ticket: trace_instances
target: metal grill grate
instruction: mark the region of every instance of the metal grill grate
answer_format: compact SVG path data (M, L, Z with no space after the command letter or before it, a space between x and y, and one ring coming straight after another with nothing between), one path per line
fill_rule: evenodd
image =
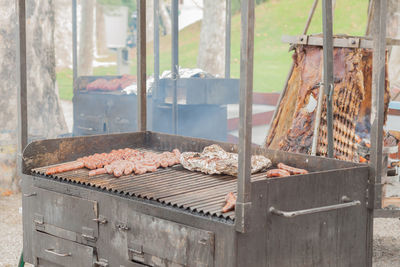
M140 175L131 175L114 178L112 175L104 174L91 177L88 176L89 169L81 169L62 173L56 175L46 176L45 171L49 166L37 168L32 170L32 174L39 175L65 182L70 182L88 187L92 187L118 194L123 194L127 196L132 196L155 201L178 208L207 215L234 220L235 212L221 213L221 209L225 202L224 200L227 193L232 192L236 193L237 185L237 178L232 176L224 175L209 175L184 169L180 164L166 169L161 168L153 173L148 173ZM259 173L252 176L253 181L265 179L265 173Z

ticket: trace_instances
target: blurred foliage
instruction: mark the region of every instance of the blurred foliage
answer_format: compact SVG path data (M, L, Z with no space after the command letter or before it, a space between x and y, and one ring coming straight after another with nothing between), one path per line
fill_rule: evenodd
M240 10L240 6L241 0L231 0L231 13L234 14L238 13ZM260 4L264 2L266 2L269 0L256 0L256 5Z
M289 69L292 61L291 55L288 51L289 45L281 42L282 35L297 35L302 32L310 9L315 0L269 0L256 7L255 35L254 40L254 90L258 92L276 92L282 90ZM334 34L345 34L359 36L364 35L367 19L368 0L336 0L336 7L334 17ZM201 24L200 20L179 32L179 65L186 68L196 68ZM231 74L233 78L238 78L240 73L240 14L236 12L232 17L231 66ZM68 69L57 71L57 81L59 85L61 99L72 99L72 71ZM160 37L160 72L171 69L171 35ZM322 33L322 9L320 0L308 33ZM147 72L150 76L153 72L153 43L148 43L147 50ZM117 71L115 66L99 67L94 68L95 75L114 75ZM131 67L131 73L136 74L136 50L132 49L130 53ZM239 0L232 0L232 8L235 2L239 5ZM104 62L113 60L104 58Z
M125 6L129 7L129 13L132 14L132 12L136 11L136 0L97 0L98 3L104 5L110 5L121 6Z

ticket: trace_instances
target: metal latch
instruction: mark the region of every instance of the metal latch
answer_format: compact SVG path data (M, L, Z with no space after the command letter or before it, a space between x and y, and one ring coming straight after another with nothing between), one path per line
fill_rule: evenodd
M43 225L44 223L44 216L40 214L36 213L35 212L33 222L37 225Z
M109 265L108 266L108 261L105 259L99 259L99 260L94 262L94 265L97 266L104 267L108 267Z
M81 236L85 239L91 241L96 241L96 237L94 237L94 230L90 228L84 227L82 227L82 232Z
M106 218L104 216L100 215L99 214L99 218L91 219L94 221L99 223L100 224L106 224L108 222Z
M116 222L116 227L120 230L126 231L130 229L128 225L126 224L128 223L124 223L121 222L117 223Z

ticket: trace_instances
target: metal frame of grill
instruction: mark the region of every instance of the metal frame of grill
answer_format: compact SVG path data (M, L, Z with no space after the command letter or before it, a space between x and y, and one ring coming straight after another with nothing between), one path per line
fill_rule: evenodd
M32 169L71 160L80 155L122 147L128 144L137 142L150 145L157 150L170 149L172 144L182 150L196 150L215 142L146 132L146 71L145 0L138 0L139 17L138 54L138 133L47 140L34 142L23 151L27 143L27 132L25 0L17 0L19 19L18 60L19 148L23 156L18 156L23 178L24 244L27 259L36 262L40 256L42 266L47 266L50 260L60 259L57 263L67 266L84 266L114 266L118 262L122 266L148 266L156 261L161 267L175 262L179 266L292 266L329 265L372 266L372 239L373 213L376 183L380 184L382 150L383 96L385 65L385 23L386 1L374 1L375 12L373 93L372 126L371 142L373 149L370 167L333 160L255 148L251 147L251 129L254 23L254 0L242 1L242 17L239 145L220 144L226 149L236 150L239 154L239 173L237 181L237 203L234 220L229 222L184 212L169 206L142 199L117 196L112 192L96 190L69 182L62 182L39 175L32 175ZM311 170L311 174L278 179L252 181L250 173L250 157L252 153L265 154L275 162L282 161ZM332 58L328 56L332 51L332 25L331 0L324 0L324 44L326 60L324 66L325 80L328 85L331 74ZM172 12L176 23L179 0L172 0ZM319 251L317 256L304 249L303 244L307 244ZM174 50L177 45L177 38L172 38ZM313 229L321 230L317 236ZM129 222L138 227L137 232ZM178 247L180 241L187 245ZM174 251L165 250L170 245ZM173 58L173 67L178 63ZM53 247L44 249L50 243ZM127 242L126 247L120 242Z

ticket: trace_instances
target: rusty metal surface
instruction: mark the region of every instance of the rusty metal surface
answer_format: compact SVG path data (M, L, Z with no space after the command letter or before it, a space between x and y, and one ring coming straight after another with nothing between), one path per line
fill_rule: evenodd
M208 175L198 172L192 172L185 169L180 165L164 169L162 167L153 173L148 173L141 175L131 175L115 178L111 175L107 174L99 175L92 177L88 176L89 169L80 169L50 176L46 176L47 178L94 188L126 196L138 197L144 199L156 201L160 203L206 215L216 216L221 218L235 220L234 212L221 213L221 209L225 202L225 196L230 192L236 192L237 184L237 178L229 175ZM32 169L32 174L36 175L45 176L45 171L49 166ZM265 173L259 173L252 176L252 181L257 181L265 178Z

